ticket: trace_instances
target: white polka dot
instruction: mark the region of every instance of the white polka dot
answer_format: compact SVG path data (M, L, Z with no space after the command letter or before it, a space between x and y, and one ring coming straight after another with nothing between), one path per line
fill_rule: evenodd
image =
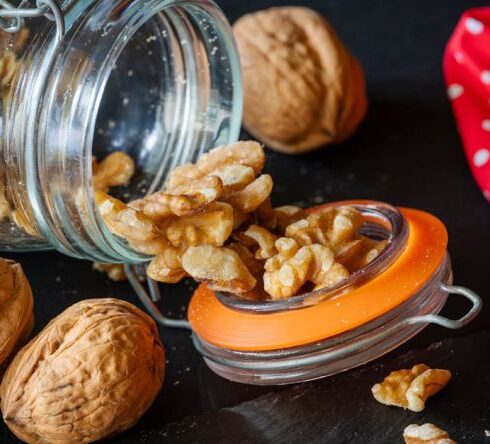
M464 62L465 58L464 53L461 51L457 51L454 53L454 57L456 61L456 62L460 63L460 64Z
M485 148L480 148L482 149L477 150L474 155L473 158L473 164L477 167L481 167L483 166L489 161L490 157L490 152L489 150Z
M489 70L485 70L481 72L480 77L481 82L488 85L489 83L490 85L490 72Z
M483 130L488 131L490 131L490 119L484 119L481 125Z
M471 18L467 18L465 22L465 26L468 32L475 35L482 33L484 29L484 27L483 23L476 19L469 17Z
M449 86L447 90L447 93L450 99L455 99L459 97L463 94L464 90L464 88L459 84L454 83Z
M486 190L483 190L483 194L486 199L490 202L490 191Z

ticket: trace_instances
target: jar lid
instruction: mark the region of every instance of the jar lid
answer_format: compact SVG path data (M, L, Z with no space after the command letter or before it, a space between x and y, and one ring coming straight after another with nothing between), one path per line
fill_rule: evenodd
M448 238L446 229L440 220L428 213L418 210L404 208L400 210L409 227L409 234L405 248L401 254L388 268L368 282L339 297L326 300L315 305L299 309L266 314L245 312L229 308L220 302L215 294L204 285L199 286L192 297L188 311L188 319L195 334L207 343L226 349L241 351L267 351L294 347L316 342L348 331L385 314L417 293L433 275L445 258Z

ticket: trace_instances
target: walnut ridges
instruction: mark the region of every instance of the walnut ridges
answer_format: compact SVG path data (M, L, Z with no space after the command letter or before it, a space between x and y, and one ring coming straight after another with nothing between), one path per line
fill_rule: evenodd
M244 125L249 132L272 148L288 153L299 153L344 140L353 133L365 115L367 104L363 72L359 63L345 48L333 29L321 15L309 9L300 7L277 7L245 15L234 24L233 29L241 60L244 85Z
M162 386L164 367L164 352L155 323L150 317L129 303L114 299L94 299L80 302L70 307L50 322L45 329L18 353L7 370L0 388L2 414L7 425L17 437L29 443L61 442L66 443L86 443L96 441L126 430L134 424L151 404Z
M27 338L31 331L34 323L33 308L33 297L29 283L23 272L21 267L18 263L0 258L0 373L12 354Z

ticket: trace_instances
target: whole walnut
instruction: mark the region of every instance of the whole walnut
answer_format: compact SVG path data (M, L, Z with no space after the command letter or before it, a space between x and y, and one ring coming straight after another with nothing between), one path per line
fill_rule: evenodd
M89 443L123 431L134 425L151 404L162 386L164 371L164 352L155 323L150 317L129 303L114 299L94 299L80 302L72 306L56 317L27 345L16 356L8 368L0 387L0 404L4 420L13 433L20 439L29 443Z
M20 264L12 261L0 258L0 372L1 374L12 355L26 340L32 329L34 323L33 306L33 297L29 283L21 268Z
M244 111L243 124L249 132L272 148L290 154L305 152L329 144L341 142L353 133L364 117L367 105L363 72L359 62L347 51L333 29L320 14L304 7L277 7L245 15L234 24L233 29L241 61L244 86Z

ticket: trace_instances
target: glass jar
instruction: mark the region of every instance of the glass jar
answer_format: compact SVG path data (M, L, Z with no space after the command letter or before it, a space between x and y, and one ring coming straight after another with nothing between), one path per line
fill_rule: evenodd
M107 230L96 207L92 185L92 155L100 159L112 151L125 151L136 162L136 172L129 186L111 193L128 201L162 188L168 171L179 164L194 161L207 149L236 141L240 129L242 102L239 61L229 25L217 6L209 0L65 0L58 9L55 0L40 0L36 3L22 1L22 9L0 10L3 27L14 33L1 35L6 47L1 60L2 124L1 147L0 250L21 251L54 248L68 255L104 262L141 262L148 259Z

